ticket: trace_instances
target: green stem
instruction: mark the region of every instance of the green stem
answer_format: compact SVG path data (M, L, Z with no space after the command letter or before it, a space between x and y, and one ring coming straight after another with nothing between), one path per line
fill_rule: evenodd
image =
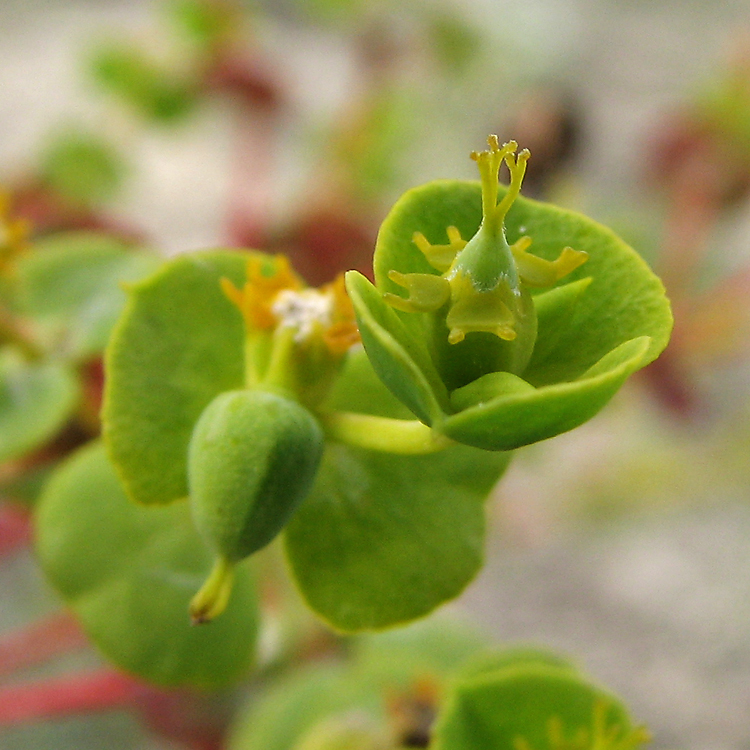
M235 564L223 556L218 556L211 572L201 588L190 602L189 609L192 624L196 625L209 622L224 612L227 606L233 585Z
M280 390L296 394L296 368L294 360L296 345L294 338L296 334L296 328L281 326L274 334L273 341L268 365L262 380L262 386L274 390Z
M264 331L259 331L254 330L246 332L244 353L245 361L245 384L246 388L253 389L258 387L262 383L263 378L262 374L265 362L267 361L272 344L272 338Z
M401 420L347 412L334 412L320 416L328 437L355 447L406 455L428 454L440 451L452 445L453 441L417 420Z

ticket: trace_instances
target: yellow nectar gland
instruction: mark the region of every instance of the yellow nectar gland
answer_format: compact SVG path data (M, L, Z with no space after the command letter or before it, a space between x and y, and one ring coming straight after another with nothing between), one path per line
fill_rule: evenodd
M392 281L408 290L408 298L386 292L384 298L392 307L405 312L434 312L449 303L446 319L451 344L461 342L469 332L487 332L507 341L515 341L524 327L535 333L535 325L528 321L533 314L533 304L523 286L550 287L587 260L587 253L566 247L554 262L527 253L532 238L523 236L510 247L505 237L505 217L519 194L530 153L525 149L516 154L517 142L511 141L500 147L496 135L488 138L489 150L470 154L478 166L481 178L483 220L474 237L465 242L456 226L446 227L448 244L432 244L420 231L414 234L413 241L433 268L441 274L388 272ZM499 203L499 169L504 161L510 173L510 185Z
M247 281L240 290L227 278L221 278L221 288L230 301L234 303L242 313L247 330L275 330L279 328L295 328L294 342L301 345L315 337L321 338L331 354L341 356L360 340L353 308L345 289L343 273L333 282L318 289L305 288L301 280L293 271L287 258L281 254L269 260L256 256L249 258L247 266Z
M547 728L547 737L549 750L635 750L643 744L651 740L651 733L643 726L628 729L624 729L617 724L607 727L606 717L608 706L604 701L599 701L594 705L592 725L590 729L584 728L578 729L572 737L566 737L563 725L558 717L553 717L549 720ZM514 750L535 750L524 737L515 737L514 742Z

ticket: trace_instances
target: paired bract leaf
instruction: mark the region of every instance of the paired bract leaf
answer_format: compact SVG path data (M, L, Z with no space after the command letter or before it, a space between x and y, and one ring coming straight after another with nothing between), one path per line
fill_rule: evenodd
M445 420L442 429L445 434L459 442L488 450L510 450L548 438L578 426L594 416L609 400L632 372L639 368L651 342L647 336L624 343L609 353L587 373L577 380L497 397L468 408Z
M188 602L209 571L212 560L193 526L187 503L151 508L134 505L127 499L100 443L96 443L77 452L53 475L41 499L36 518L37 552L48 578L76 613L87 633L106 656L122 669L161 685L217 688L237 681L247 674L253 663L257 624L257 612L253 581L246 565L237 569L233 597L223 617L205 629L191 626L187 612Z
M559 750L570 747L582 750L631 750L647 739L645 731L634 727L623 704L619 700L567 666L558 666L532 658L526 662L522 659L513 660L506 666L457 681L452 687L435 727L432 747L439 750Z
M294 577L309 605L335 628L345 631L381 628L419 618L459 594L482 566L484 538L484 500L511 458L458 446L434 455L407 457L350 448L339 443L328 446L316 483L285 531L286 549ZM384 416L391 416L399 404L384 394L371 369L368 373L361 360L346 370L332 401L339 408L356 408L358 397L347 394L372 393L378 399Z
M0 351L0 462L17 458L39 447L54 436L74 411L78 402L79 390L74 374L65 364L54 362L28 362L10 346Z
M187 496L187 453L193 428L204 409L218 394L244 386L244 335L242 318L221 291L220 278L227 277L238 287L244 283L247 254L225 251L213 251L183 256L167 264L153 276L131 289L129 302L113 334L107 357L107 380L103 415L104 432L112 458L131 498L141 503L165 503Z
M79 359L95 356L103 351L113 327L125 304L125 292L121 285L140 279L157 268L159 261L155 255L132 249L124 243L106 235L89 232L67 232L44 238L35 244L34 251L21 257L17 264L18 296L19 311L35 320L45 341L63 357Z
M584 217L553 206L519 198L511 208L506 224L509 243L527 235L534 240L530 252L551 262L566 245L588 254L588 261L567 275L554 289L536 293L538 334L531 361L520 376L537 390L518 388L514 379L507 379L508 390L503 393L501 380L496 378L495 390L484 388L485 400L452 397L452 407L446 408L440 385L435 385L435 370L449 391L484 376L478 362L492 333L473 333L455 345L447 342L447 329L436 313L423 314L392 309L383 301L382 293L401 295L404 290L388 276L389 270L404 274L438 274L412 240L414 233L423 233L429 246L448 243L447 228L453 225L464 239L473 237L482 218L480 184L441 180L410 191L400 199L382 225L374 259L376 289L360 276L349 275L348 284L367 351L382 382L420 419L459 442L491 450L507 450L551 437L577 426L598 412L631 373L652 361L667 343L673 321L662 285L636 253L604 227ZM445 418L427 407L429 395L445 410Z
M447 393L428 355L425 347L401 322L393 309L386 305L381 296L365 277L355 271L347 274L347 288L356 312L359 330L374 369L382 380L400 400L404 403L427 425L439 418L447 400Z

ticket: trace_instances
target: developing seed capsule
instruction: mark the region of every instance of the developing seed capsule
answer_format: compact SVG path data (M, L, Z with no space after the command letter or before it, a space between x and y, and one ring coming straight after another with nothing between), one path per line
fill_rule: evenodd
M277 536L308 492L313 482L322 456L324 441L322 430L310 412L295 401L273 393L256 390L242 390L222 393L206 407L194 429L188 452L188 477L191 507L196 527L218 556L214 570L204 586L191 603L191 612L194 622L207 621L218 615L226 605L231 588L232 569L234 564L265 546Z

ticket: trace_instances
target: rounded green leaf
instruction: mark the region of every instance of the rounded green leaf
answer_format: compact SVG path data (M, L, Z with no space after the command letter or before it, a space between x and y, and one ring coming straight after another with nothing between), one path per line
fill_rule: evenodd
M55 362L28 362L11 348L7 347L0 352L0 462L17 458L42 445L55 436L75 409L78 401L79 389L74 373L64 364Z
M412 687L416 678L425 677L441 681L448 678L468 661L472 664L487 647L487 640L464 623L437 615L414 623L408 626L375 633L364 634L354 639L351 644L352 664L351 668L357 679L387 691Z
M579 671L575 665L566 658L561 656L556 652L536 646L520 645L493 652L483 652L472 657L461 667L459 675L462 680L490 673L497 673L501 670L532 666L546 666L577 674Z
M121 285L141 279L155 269L161 261L154 255L132 249L122 241L103 234L82 231L56 234L35 243L34 251L20 258L17 265L19 311L33 318L51 347L55 347L61 356L80 359L95 356L103 351L113 327L125 304L125 293Z
M651 344L640 365L644 366L658 355L667 344L672 324L672 317L662 284L636 252L605 227L579 214L548 204L520 197L515 201L506 218L507 237L511 244L524 234L532 238L531 253L552 261L566 245L589 254L587 262L564 278L560 285L591 277L591 283L580 296L569 324L564 331L556 332L556 344L546 349L543 361L533 360L522 376L535 386L577 379L606 354L625 342L641 336L650 336ZM392 268L402 273L437 273L411 240L414 232L422 232L431 243L442 244L447 241L446 228L455 225L464 239L472 238L482 220L480 183L443 180L409 190L395 205L381 226L374 259L376 283L381 292L400 293L400 289L387 275ZM396 312L404 325L418 334L424 325L419 314ZM541 319L539 337L545 336Z
M53 190L72 203L81 206L93 206L113 197L121 186L125 172L125 167L120 156L110 144L100 137L84 131L70 130L57 135L48 146L43 155L40 167L42 178Z
M107 378L103 416L104 434L112 458L130 498L143 503L165 503L187 495L187 454L193 427L208 404L220 393L244 387L244 333L242 317L220 290L220 277L227 277L238 286L244 285L247 254L225 251L211 251L182 256L166 264L153 276L131 288L128 303L112 337L106 358Z
M286 550L293 576L308 604L335 629L348 632L388 627L424 616L444 602L456 597L474 577L482 565L485 527L483 501L509 459L501 454L492 469L469 448L457 447L436 455L408 457L357 450L334 444L325 453L316 484L285 530Z
M615 697L569 669L537 663L527 663L490 672L454 684L436 723L431 747L440 750L554 750L568 746L589 750L620 747L635 747L647 737L642 730L635 729L623 704Z
M294 579L311 608L338 630L347 631L382 628L416 619L458 595L481 567L485 524L483 502L511 459L509 454L487 453L459 445L433 455L407 457L349 448L338 443L327 448L316 483L285 530L285 546ZM363 352L353 352L326 406L400 419L405 408L382 386Z
M456 441L487 450L507 451L549 438L579 426L592 417L610 400L630 374L639 368L648 353L650 337L642 337L625 343L608 354L578 380L513 392L470 407L446 419L440 428L443 433Z
M101 444L93 444L72 455L52 477L40 501L36 519L37 551L43 568L51 582L78 616L85 630L104 655L122 669L160 685L216 688L239 681L252 667L257 626L257 607L252 579L246 567L238 568L232 597L226 612L209 627L193 627L188 616L188 603L209 572L213 559L194 529L187 504L148 508L129 503Z
M366 689L356 680L351 679L343 665L339 664L310 665L289 675L275 684L261 699L250 704L230 736L229 750L291 750L302 737L317 724L332 715L366 706L376 711L380 699L376 691Z

